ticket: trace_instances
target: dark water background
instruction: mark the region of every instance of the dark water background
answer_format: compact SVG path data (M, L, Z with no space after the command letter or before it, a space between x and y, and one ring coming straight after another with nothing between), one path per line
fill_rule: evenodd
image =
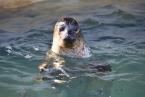
M0 16L0 97L145 97L145 0L77 0L59 0L61 1L53 0L46 0L46 1L35 4L22 8L14 9L5 11L1 11ZM54 83L50 80L42 81L37 79L39 75L40 77L37 67L43 58L47 50L49 50L51 46L52 38L53 27L57 19L62 16L71 16L76 18L79 22L81 28L86 40L92 51L93 55L91 58L85 59L79 60L81 59L69 58L66 59L68 62L66 66L70 74L71 78L66 80L66 82L59 84ZM108 73L104 75L95 73L85 69L83 67L90 63L96 61L98 61L107 63L112 65L112 72Z

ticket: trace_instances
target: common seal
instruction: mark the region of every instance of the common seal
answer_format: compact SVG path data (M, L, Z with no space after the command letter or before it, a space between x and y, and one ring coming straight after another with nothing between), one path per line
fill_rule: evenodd
M39 70L42 71L50 71L50 72L54 70L55 69L60 70L67 75L68 75L62 68L65 63L65 61L62 56L61 58L62 55L65 56L79 58L87 58L91 56L91 54L90 50L85 41L84 37L81 32L80 27L78 23L74 18L68 17L61 17L56 23L54 29L53 36L53 40L51 49L47 54L45 58L43 63L40 65L39 66ZM99 70L106 69L102 66L97 66L99 67L92 66L95 68ZM49 69L52 68L54 69Z
M53 40L51 50L48 52L46 57L45 58L44 62L40 65L39 66L40 71L42 71L48 68L50 63L51 65L51 67L62 67L63 63L64 65L64 59L63 61L61 57L58 56L60 55L64 55L70 57L82 58L86 58L91 56L91 53L89 48L86 43L84 39L84 37L81 32L78 22L73 18L69 17L61 17L56 23L54 29L53 36ZM48 60L50 61L52 58L52 60L51 62L48 62ZM57 58L57 63L56 61Z

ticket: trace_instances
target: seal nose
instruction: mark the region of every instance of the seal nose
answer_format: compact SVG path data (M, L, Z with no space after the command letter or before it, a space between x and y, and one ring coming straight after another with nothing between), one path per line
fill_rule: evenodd
M65 36L64 40L70 42L74 42L75 40L75 33L71 30L70 29L67 33L66 38Z
M66 37L64 40L64 41L69 43L73 43L75 40L70 37Z
M72 30L69 30L68 33L68 35L71 35L72 34Z

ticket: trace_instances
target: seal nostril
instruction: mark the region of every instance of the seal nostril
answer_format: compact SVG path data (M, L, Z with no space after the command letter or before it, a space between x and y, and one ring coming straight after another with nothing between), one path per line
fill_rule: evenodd
M68 33L69 35L73 35L73 31L71 30L69 30Z

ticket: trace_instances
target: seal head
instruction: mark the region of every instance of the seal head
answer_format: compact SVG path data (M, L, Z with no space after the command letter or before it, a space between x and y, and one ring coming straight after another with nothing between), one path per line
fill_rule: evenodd
M60 47L65 48L72 48L73 47L75 42L77 38L77 35L79 31L79 27L78 23L75 19L67 17L63 17L59 19L55 26L54 32L54 36L56 36L56 34L57 34L59 41L59 43L58 43Z

